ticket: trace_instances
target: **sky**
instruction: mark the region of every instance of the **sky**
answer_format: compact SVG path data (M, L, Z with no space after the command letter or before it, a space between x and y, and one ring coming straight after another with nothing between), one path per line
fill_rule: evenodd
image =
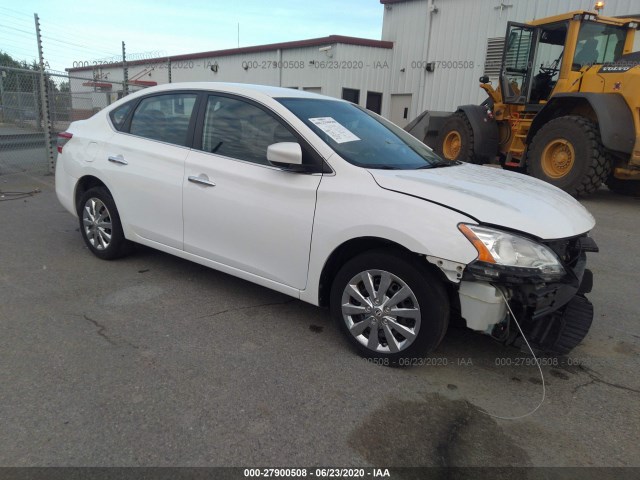
M0 5L0 50L10 54L14 59L31 61L38 57L33 14L39 14L43 39L44 56L51 70L61 71L73 66L74 62L102 60L112 57L121 57L121 42L125 40L127 53L160 56L233 48L238 47L238 22L240 26L240 47L327 36L333 34L380 39L382 26L383 7L378 0L209 0L158 1L148 0L111 0L107 2L58 0L52 1L21 0Z

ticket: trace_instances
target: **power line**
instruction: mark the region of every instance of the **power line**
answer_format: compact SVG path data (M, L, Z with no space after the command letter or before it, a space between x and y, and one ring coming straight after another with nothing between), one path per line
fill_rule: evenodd
M65 32L65 33L58 27L53 28L45 24L44 23L42 27L43 31L51 32L51 37L47 36L46 38L50 38L55 37L56 40L60 38L69 42L69 43L82 42L82 46L85 47L85 46L109 55L113 55L113 53L104 51L99 48L94 43L93 45L86 43L84 39L81 39L77 36L72 35Z
M0 51L5 52L12 56L11 53L13 52L17 52L21 55L28 55L33 57L38 56L33 53L15 46L9 46L9 48Z
M57 39L52 37L43 35L47 40L69 46L76 47L76 50L79 49L78 51L87 52L93 55L100 54L99 56L105 55L105 54L113 57L117 57L118 55L112 52L108 52L98 49L84 46L80 44ZM19 28L14 27L7 25L0 24L0 28L5 28L19 33L13 35L21 35L26 36L31 39L35 34L35 33Z
M8 43L14 43L18 46L22 47L26 47L27 46L24 42L20 42L20 40L15 38L11 37L6 38L2 36L2 32L0 32L0 40L1 40L3 44ZM34 48L35 50L35 46L34 44Z
M32 18L32 15L12 9L4 7L0 7L0 9L15 13L17 13L17 14Z
M25 22L25 24L31 26L32 24L32 22L30 22L26 19L21 18L10 14L0 12L1 13L3 18L9 17L17 20L20 22ZM24 25L19 25L22 26Z
M35 36L35 34L36 33L32 32L9 26L0 24L0 27L9 29Z
M115 54L106 52L101 50L88 48L83 45L56 39L48 36L43 35L43 38L47 39L51 41L66 45L74 46L81 49L86 50L92 53L100 52L107 55L116 56Z

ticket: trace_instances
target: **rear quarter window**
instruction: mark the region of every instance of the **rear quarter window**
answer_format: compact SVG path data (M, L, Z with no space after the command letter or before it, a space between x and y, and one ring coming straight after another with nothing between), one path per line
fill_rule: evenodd
M127 118L133 106L133 102L128 102L113 110L109 114L111 121L113 125L118 131L122 131Z

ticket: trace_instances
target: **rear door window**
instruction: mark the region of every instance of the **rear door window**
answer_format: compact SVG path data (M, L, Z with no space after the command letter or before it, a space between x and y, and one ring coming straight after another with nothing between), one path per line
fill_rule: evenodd
M146 138L182 146L188 146L189 142L188 135L191 118L196 102L197 94L177 93L175 94L155 95L143 99L133 113L129 133Z

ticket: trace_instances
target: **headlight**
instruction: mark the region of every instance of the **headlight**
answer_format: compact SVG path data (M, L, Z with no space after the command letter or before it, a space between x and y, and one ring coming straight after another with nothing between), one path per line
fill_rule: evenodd
M560 261L554 252L546 246L521 236L516 235L490 228L473 225L459 224L459 229L475 247L478 252L478 262L484 262L486 275L490 277L499 277L501 270L518 276L529 275L539 276L546 280L563 276L565 271Z

